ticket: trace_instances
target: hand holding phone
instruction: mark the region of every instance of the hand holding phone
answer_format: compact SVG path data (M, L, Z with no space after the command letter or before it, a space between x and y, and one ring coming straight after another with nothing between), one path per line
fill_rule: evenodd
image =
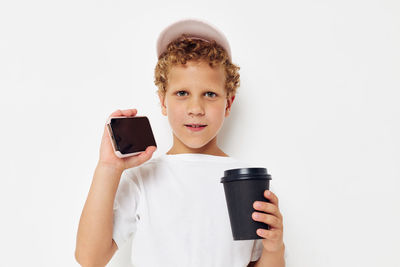
M116 168L125 169L138 166L150 159L153 153L157 149L156 145L149 121L146 117L135 117L137 113L137 109L128 109L126 110L117 110L110 115L104 129L100 151L99 163L110 165Z
M133 156L145 151L148 146L157 146L154 137L148 118L145 116L141 116L129 117L126 116L122 117L110 117L108 120L107 125L112 143L113 148L115 153L117 157L122 158Z

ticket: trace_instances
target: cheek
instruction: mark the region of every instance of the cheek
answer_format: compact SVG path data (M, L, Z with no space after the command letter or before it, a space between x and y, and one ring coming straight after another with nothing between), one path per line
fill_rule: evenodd
M181 124L184 118L183 118L185 113L184 112L184 107L178 103L174 102L175 103L169 102L168 105L167 112L168 118L170 123L175 125L176 124ZM169 108L172 107L174 108Z
M215 116L219 118L224 117L225 111L226 105L225 107L225 102L220 102L222 103L217 103L219 104L212 107L212 111L214 115Z
M225 105L226 104L222 103L218 105L213 105L208 111L209 116L208 117L214 121L216 123L221 123L224 121L225 115Z

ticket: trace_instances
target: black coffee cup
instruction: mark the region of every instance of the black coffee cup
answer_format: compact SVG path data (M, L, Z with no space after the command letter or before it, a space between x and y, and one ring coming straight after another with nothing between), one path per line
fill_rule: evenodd
M270 202L264 196L264 191L269 189L269 184L272 176L268 174L266 168L240 168L238 169L233 169L225 170L220 182L223 183L225 195L230 221L233 238L235 240L246 240L263 239L255 231L260 228L270 230L270 225L257 221L252 218L253 211L262 212L253 208L253 203L256 201Z

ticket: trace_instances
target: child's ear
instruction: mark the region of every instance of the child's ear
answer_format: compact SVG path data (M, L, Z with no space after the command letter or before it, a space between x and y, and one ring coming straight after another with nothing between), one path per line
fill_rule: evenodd
M167 93L158 91L158 95L160 100L162 114L165 116L167 116L167 112L165 104L164 105L165 99L165 94Z
M227 102L227 104L225 112L225 117L229 116L232 105L235 98L235 95L228 97Z

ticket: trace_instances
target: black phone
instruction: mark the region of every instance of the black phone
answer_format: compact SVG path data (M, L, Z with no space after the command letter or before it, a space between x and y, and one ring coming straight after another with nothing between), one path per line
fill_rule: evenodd
M146 116L136 116L132 117L110 117L107 123L107 126L113 148L115 153L117 157L122 158L131 156L136 155L146 150L147 146L157 146L151 127L149 120Z

